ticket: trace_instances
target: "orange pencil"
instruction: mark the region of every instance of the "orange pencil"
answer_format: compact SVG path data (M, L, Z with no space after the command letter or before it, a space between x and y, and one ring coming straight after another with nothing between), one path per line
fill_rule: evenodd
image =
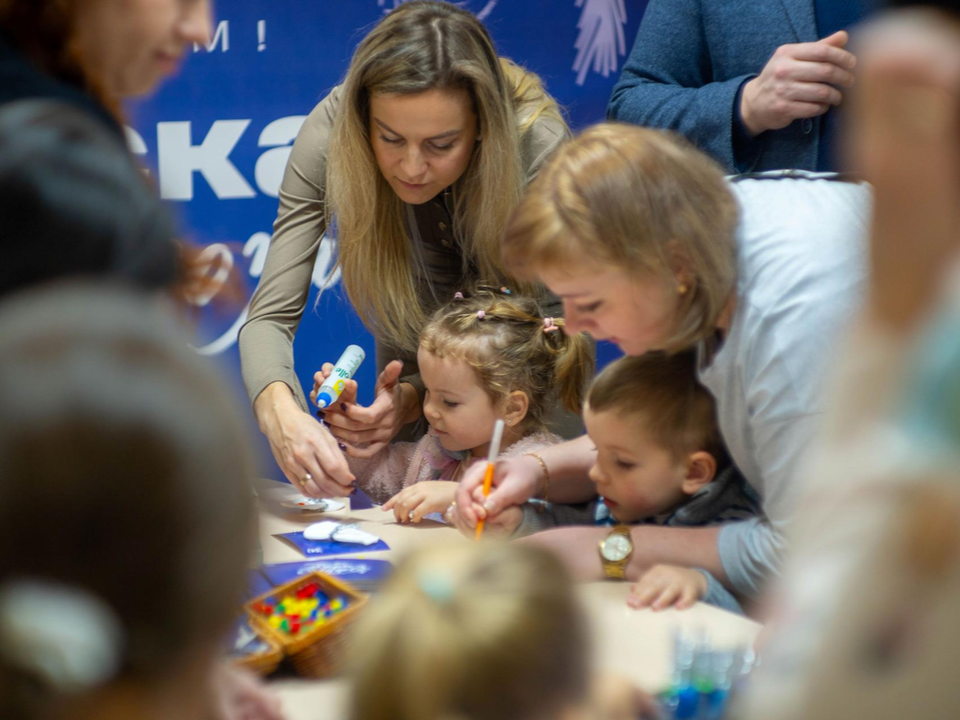
M499 453L504 427L504 420L498 419L495 424L489 452L487 465L484 478L483 490L484 498L488 496L491 490L494 473L495 462ZM481 537L484 526L484 519L480 519L477 524L475 538L478 541Z

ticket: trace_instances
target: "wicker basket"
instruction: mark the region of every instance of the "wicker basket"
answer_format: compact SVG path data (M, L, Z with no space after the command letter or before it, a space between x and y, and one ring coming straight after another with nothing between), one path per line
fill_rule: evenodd
M233 664L260 675L269 675L277 669L283 658L284 654L281 644L263 632L260 623L256 623L248 611L248 623L260 640L268 646L263 652L247 654L242 656L234 656Z
M274 640L281 646L284 654L290 658L296 671L302 676L310 678L323 678L335 674L341 669L345 652L346 636L360 609L366 604L368 597L348 584L322 573L314 572L291 581L249 602L245 606L253 627L264 637ZM301 634L293 635L272 628L254 608L269 599L281 600L286 595L294 594L311 583L316 583L329 595L345 595L349 600L348 608L334 615L328 622L313 627Z

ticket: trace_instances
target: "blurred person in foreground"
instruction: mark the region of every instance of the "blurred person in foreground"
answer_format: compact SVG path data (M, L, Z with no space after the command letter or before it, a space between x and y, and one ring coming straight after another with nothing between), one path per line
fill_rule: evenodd
M806 470L807 487L795 528L793 552L770 606L774 619L764 647L764 662L737 717L829 720L842 717L900 718L910 716L945 718L960 715L960 692L954 678L960 630L956 608L960 598L960 271L960 4L955 1L895 10L864 30L859 47L861 82L854 101L847 141L853 165L862 169L876 191L867 304L833 384L833 400L813 460Z
M0 104L31 98L43 98L60 100L86 112L104 123L117 137L121 137L121 100L152 93L162 80L176 71L185 53L193 43L207 42L211 29L212 0L4 0L0 0Z
M212 718L278 718L277 709L255 694L242 694L222 662L223 645L239 610L254 538L254 511L250 486L255 470L237 405L210 365L193 352L168 312L143 293L77 284L20 293L0 304L0 471L0 488L0 717L16 720L96 719L205 720Z
M403 559L379 596L360 621L352 651L350 720L440 720L459 717L474 720L629 720L653 716L649 697L616 677L592 678L587 624L570 576L560 560L541 548L489 541L440 545L414 552Z
M208 280L191 272L190 249L175 241L176 228L165 207L143 178L128 152L111 138L110 133L81 110L51 100L32 100L10 104L0 109L0 215L5 220L0 227L0 307L32 288L71 281L123 287L146 296L133 304L165 305L174 312L182 311L191 292L208 288ZM251 675L223 664L217 669L213 682L218 691L224 720L275 717L275 701ZM230 707L260 707L261 715L236 715ZM39 395L45 382L27 389ZM117 390L105 379L107 395ZM190 340L185 336L180 339L185 349Z

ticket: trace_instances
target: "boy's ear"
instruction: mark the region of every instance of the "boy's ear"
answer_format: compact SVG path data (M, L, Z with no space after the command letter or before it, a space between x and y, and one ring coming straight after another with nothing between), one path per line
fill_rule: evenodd
M687 472L681 487L684 493L688 495L693 495L702 487L714 479L718 465L712 454L704 451L699 451L689 455L687 459Z
M529 399L525 392L519 390L515 390L507 397L504 410L503 417L505 424L509 427L513 427L521 423L526 416L529 408Z

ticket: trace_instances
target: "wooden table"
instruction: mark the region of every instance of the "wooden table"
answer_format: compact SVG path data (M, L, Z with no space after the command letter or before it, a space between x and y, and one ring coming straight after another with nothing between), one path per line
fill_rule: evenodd
M596 668L611 671L634 680L641 688L653 692L663 689L668 682L673 630L678 627L691 631L706 631L717 646L752 643L761 627L756 623L704 604L699 604L686 611L635 611L625 605L628 583L599 582L579 585L579 592L592 628ZM405 552L422 545L440 542L470 542L454 529L434 522L425 522L418 526L398 525L391 514L377 508L319 514L285 510L278 504L281 498L298 496L290 485L263 480L257 489L260 497L260 534L264 564L305 561L302 554L286 542L272 536L276 534L301 530L310 524L329 518L358 523L362 528L382 538L390 546L390 550L344 556L395 561ZM290 720L339 720L346 717L345 702L346 683L342 680L316 681L283 679L272 682L272 687L282 696L285 712Z

